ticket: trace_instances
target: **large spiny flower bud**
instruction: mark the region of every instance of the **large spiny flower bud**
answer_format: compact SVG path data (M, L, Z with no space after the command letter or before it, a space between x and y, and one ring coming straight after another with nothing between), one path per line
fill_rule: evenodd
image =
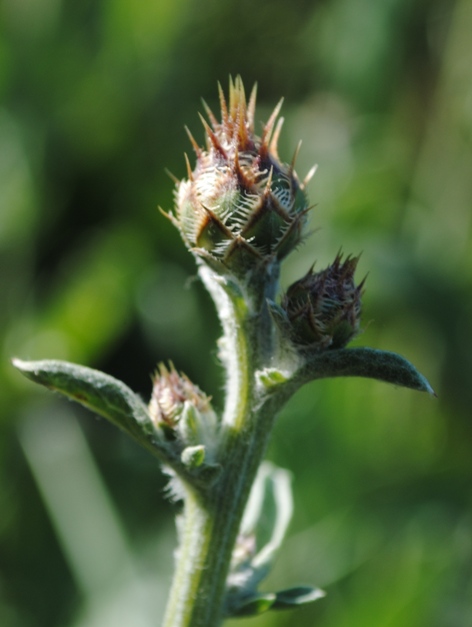
M200 148L189 132L190 139L197 156L196 168L192 171L187 158L188 179L177 182L175 222L188 246L201 258L221 271L241 275L262 260L280 260L300 243L308 209L304 187L315 169L300 183L294 171L294 163L287 165L281 163L277 153L277 144L283 120L276 121L282 102L277 106L263 129L261 137L254 134L254 120L256 93L255 87L247 104L242 80L238 77L230 83L228 104L220 86L221 123L205 105L210 124L202 118L206 134L206 148Z
M325 270L315 273L311 268L305 277L291 285L283 299L282 306L289 320L292 339L298 345L317 350L342 348L359 333L361 306L361 298L365 279L357 287L354 282L354 274L359 258L347 257L344 263L339 253L334 262Z

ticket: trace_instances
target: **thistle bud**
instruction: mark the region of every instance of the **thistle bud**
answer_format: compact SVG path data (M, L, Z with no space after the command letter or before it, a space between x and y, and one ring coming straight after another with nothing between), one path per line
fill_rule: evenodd
M203 438L199 437L203 428L215 425L216 419L209 398L183 374L179 374L171 364L168 370L164 364L160 364L153 380L153 389L149 409L150 414L154 423L163 430L167 437L172 439L181 436L187 444L199 444Z
M360 324L361 302L364 280L357 287L354 282L354 274L359 258L347 257L344 263L339 253L334 262L325 270L315 273L311 268L305 277L291 285L283 299L282 304L290 324L290 333L295 344L318 350L342 348L358 334Z
M242 80L238 77L230 83L228 104L220 87L221 123L205 105L210 124L202 118L206 136L206 148L201 148L189 133L197 158L196 168L192 171L187 158L188 178L176 183L176 218L172 218L190 249L214 268L238 275L242 274L262 260L281 260L300 243L308 209L304 187L314 171L301 183L298 179L293 166L281 163L276 149L283 118L276 123L281 101L262 130L261 138L254 134L254 120L256 93L255 87L247 104Z

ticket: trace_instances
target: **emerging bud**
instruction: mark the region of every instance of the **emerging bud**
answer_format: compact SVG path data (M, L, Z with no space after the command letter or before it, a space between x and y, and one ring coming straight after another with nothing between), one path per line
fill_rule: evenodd
M167 436L176 438L178 426L180 431L184 429L187 436L188 431L194 432L196 438L199 425L197 423L209 417L213 423L215 419L209 398L183 374L179 374L171 363L169 371L164 364L159 364L158 369L154 377L152 395L149 407L151 417L155 424L163 429Z
M364 281L357 287L354 282L354 274L359 258L348 257L342 263L342 256L338 254L333 264L323 271L316 273L311 268L305 277L291 285L283 299L282 306L289 320L292 339L296 344L317 350L342 348L359 333L361 303Z
M294 171L295 156L291 166L281 163L276 151L283 118L275 124L282 102L274 109L259 138L254 132L254 120L256 93L255 87L247 104L242 80L238 76L234 83L230 81L228 104L220 87L221 123L217 120L209 108L205 107L211 126L202 118L206 134L206 149L200 147L189 133L197 158L196 168L192 172L187 159L188 180L181 180L176 191L176 209L177 217L173 219L188 246L211 266L240 275L262 260L282 259L300 243L308 209L304 188L314 170L300 183Z

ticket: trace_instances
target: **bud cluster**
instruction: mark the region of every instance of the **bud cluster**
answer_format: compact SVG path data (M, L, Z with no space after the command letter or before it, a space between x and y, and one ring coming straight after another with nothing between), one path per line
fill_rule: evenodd
M300 243L308 209L305 186L315 169L300 183L294 170L294 161L290 166L281 163L276 149L283 119L276 120L282 103L277 106L263 129L261 138L254 133L256 91L254 87L247 104L242 81L239 77L230 82L228 103L220 87L221 123L217 120L211 110L205 105L210 124L202 118L206 136L206 148L201 148L189 133L197 158L196 168L192 171L187 158L188 178L176 183L176 217L171 216L187 244L198 256L223 272L229 271L236 275L242 275L263 260L280 260Z
M356 287L354 280L354 274L359 258L347 257L344 263L339 253L334 262L325 270L315 273L312 268L302 279L290 285L282 301L282 306L290 324L290 334L295 344L312 348L318 350L342 348L358 334L360 324L361 302L364 280Z
M184 240L192 252L219 274L231 274L238 278L258 276L264 264L278 263L301 242L309 208L305 188L315 169L311 170L301 183L293 169L297 151L290 166L281 162L276 149L284 118L278 118L281 102L276 107L263 128L260 138L254 131L256 96L254 87L247 102L242 79L238 76L235 81L230 80L228 101L220 88L221 122L205 103L209 123L202 117L206 138L206 147L200 147L188 131L197 158L196 167L192 170L187 157L187 179L176 181L175 204L177 214L168 216L179 229ZM312 270L289 288L279 308L273 309L274 319L295 346L315 350L344 347L359 331L363 282L356 288L354 275L358 258L347 257L344 262L339 254L332 265L317 274ZM163 411L163 422L169 422L168 412Z

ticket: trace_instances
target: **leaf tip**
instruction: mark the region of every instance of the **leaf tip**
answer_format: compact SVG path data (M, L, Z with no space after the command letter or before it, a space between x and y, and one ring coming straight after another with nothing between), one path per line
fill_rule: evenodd
M34 362L26 361L16 357L13 357L11 360L12 365L27 378L31 378L34 373L34 368L33 366Z
M416 385L410 386L418 391L425 392L434 397L437 398L437 394L432 387L426 377L419 372L412 366L414 372L416 375L415 380Z
M435 398L438 398L438 396L435 391L426 379L424 379L424 385L425 383L424 391L426 392Z

